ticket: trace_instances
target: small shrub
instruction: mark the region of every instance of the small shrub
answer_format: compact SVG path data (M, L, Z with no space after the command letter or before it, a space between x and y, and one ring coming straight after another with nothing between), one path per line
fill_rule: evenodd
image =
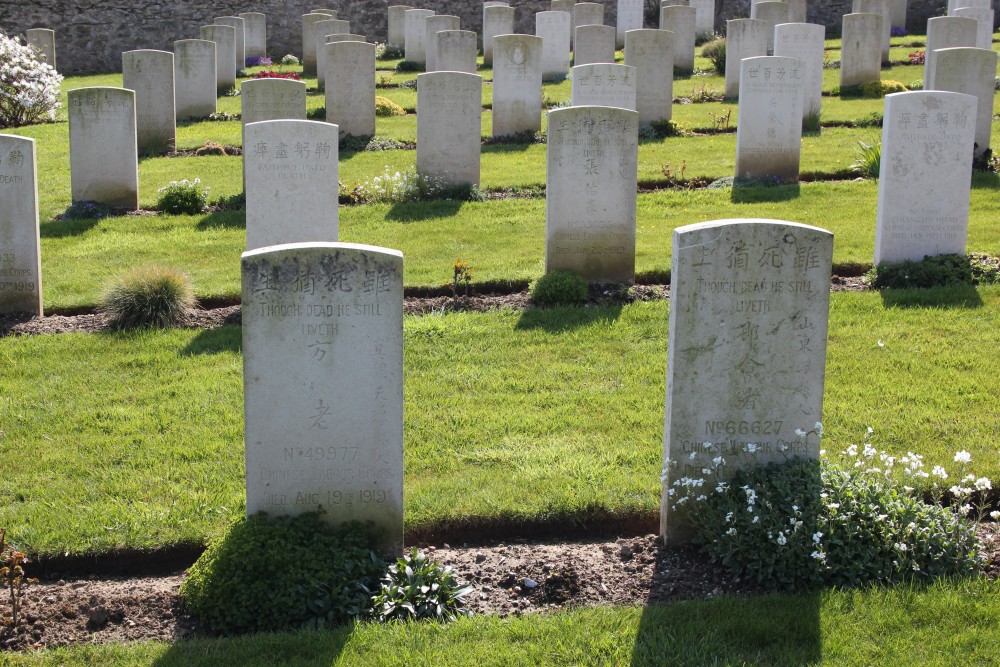
M700 88L694 89L690 98L693 103L701 103L720 102L724 100L724 93L705 84L702 84Z
M695 46L701 46L707 43L720 39L725 39L717 34L713 32L702 32L696 34L695 41Z
M471 282L473 281L474 277L471 265L460 258L456 258L453 267L453 278L451 283L453 296L457 297L460 284L464 284L465 290L465 295L468 296Z
M890 35L893 37L900 37L908 35L908 31L903 27L893 25L895 26L891 26Z
M26 554L8 545L6 541L6 529L0 529L0 589L5 589L8 594L11 613L10 617L0 616L0 625L9 624L15 628L20 624L19 614L21 607L21 603L27 583L36 583L38 579L29 579L24 572L24 567L29 561ZM453 597L461 598L461 595L453 594Z
M404 52L402 48L397 46L385 44L377 45L376 52L376 58L382 60L390 60L399 59L404 57ZM378 46L382 46L381 53L379 50Z
M401 116L406 115L406 111L400 106L391 100L381 96L376 96L375 100L376 112L376 116L381 117Z
M586 302L588 295L588 286L586 280L571 271L554 271L546 274L537 279L531 286L531 297L534 302L542 306L559 306L578 305Z
M103 296L101 310L109 315L113 329L132 329L148 327L169 327L180 323L194 305L193 291L187 276L174 269L151 266L143 266L129 270L110 286Z
M402 73L415 72L423 72L425 69L425 65L420 62L403 60L396 65L396 72Z
M299 81L301 77L298 73L292 72L282 72L270 70L265 70L257 73L252 77L255 79L267 79L271 78L276 79L287 79Z
M924 50L919 50L908 54L908 60L911 65L924 65L926 55Z
M384 622L423 619L452 620L459 616L468 616L472 613L464 607L464 598L472 591L471 587L462 587L452 574L450 567L442 567L415 548L411 552L399 558L384 577L378 590L372 597L374 619Z
M286 66L295 66L300 64L299 59L295 56L291 54L287 54L280 59L280 64Z
M390 150L397 150L405 148L405 144L401 142L388 137L380 136L375 135L369 139L363 150L370 152L376 152Z
M866 127L882 127L884 118L883 112L879 111L873 111L853 120L850 124L851 127L859 128Z
M850 169L864 178L869 179L878 179L880 171L881 145L880 140L871 139L871 143L867 143L863 140L858 140L858 145L856 149L855 161L851 164Z
M399 84L399 88L416 90L418 85L417 79L410 79Z
M340 201L346 203L397 203L412 202L440 198L447 188L441 178L419 174L414 169L392 172L386 165L383 174L361 183L356 183L349 188L340 183Z
M718 38L707 43L702 46L702 56L710 60L716 73L724 76L726 65L726 42L725 38Z
M389 73L383 73L379 75L378 82L378 87L387 87L391 85L393 81L394 76L391 72Z
M306 118L312 120L325 120L326 116L326 110L325 106L321 107L318 107L307 110L306 114Z
M911 260L895 263L882 263L872 268L865 276L867 282L875 289L901 289L924 288L962 284L976 285L985 284L994 284L1000 282L1000 259L983 254L971 254L966 256L955 254L946 254L935 256L926 256L920 261Z
M304 626L325 627L343 624L360 617L368 608L368 590L375 587L383 571L383 562L371 551L376 539L370 529L358 524L335 528L323 522L317 513L308 513L293 517L270 518L260 513L233 524L225 535L210 546L190 569L180 591L186 611L212 632L223 634L296 629Z
M921 91L924 87L924 83L923 79L917 79L908 84L909 90L914 91Z
M208 188L200 188L200 179L196 178L193 182L184 179L180 181L173 181L167 186L158 189L159 196L157 202L157 208L166 213L175 215L186 214L192 215L202 212L208 204Z
M271 66L273 63L270 57L263 56L250 56L245 58L245 67L247 68L265 66Z
M818 132L821 128L821 112L817 111L814 111L803 115L803 129L808 132Z
M874 98L880 98L892 93L903 92L907 90L906 86L900 82L892 80L884 80L865 83L860 86L860 93L863 97Z
M92 219L100 219L108 217L114 214L111 208L105 204L99 202L87 200L83 200L75 202L65 210L62 216L63 219L71 220Z
M240 153L238 148L230 146L225 146L219 143L209 140L203 145L194 151L197 156L214 155L239 155Z
M0 30L0 129L22 126L55 119L55 111L60 105L59 99L60 87L63 77L57 73L53 67L43 61L41 54L31 47L21 44L17 39L7 36Z

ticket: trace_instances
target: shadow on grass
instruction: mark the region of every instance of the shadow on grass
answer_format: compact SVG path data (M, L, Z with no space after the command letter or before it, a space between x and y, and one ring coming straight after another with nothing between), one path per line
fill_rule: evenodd
M232 210L228 211L213 212L202 217L196 225L197 231L203 231L215 229L246 229L246 212L243 210Z
M39 225L39 232L40 238L63 238L77 236L84 234L95 226L100 222L100 218L84 218L82 219L69 219L55 220L44 222Z
M217 667L221 664L229 664L256 667L266 665L335 665L351 638L353 628L348 626L326 630L301 630L294 633L264 633L241 637L205 638L178 641L170 645L167 650L150 663L154 667Z
M777 185L773 184L761 185L756 178L752 183L741 183L741 179L735 179L732 190L731 199L732 203L753 203L789 201L800 197L800 187L799 183Z
M971 187L974 189L1000 189L1000 174L983 171L974 171L973 174Z
M453 199L449 200L436 200L415 202L397 203L393 205L386 215L387 220L399 222L413 222L431 219L452 217L457 215L465 202L461 200Z
M975 287L971 285L956 285L952 286L917 289L883 289L880 294L885 308L923 308L932 307L945 309L960 308L981 308L984 304L980 295Z
M614 321L618 319L623 308L619 305L588 308L570 307L536 308L527 309L522 312L515 328L519 330L525 330L542 329L550 333L562 333L598 323Z
M182 350L180 354L186 357L201 355L209 355L227 352L240 352L242 347L242 329L238 327L228 326L203 330L194 337Z
M531 138L526 137L524 134L510 139L509 142L499 143L488 143L481 146L481 150L483 154L512 154L526 151L535 144L533 137L535 133L531 133Z

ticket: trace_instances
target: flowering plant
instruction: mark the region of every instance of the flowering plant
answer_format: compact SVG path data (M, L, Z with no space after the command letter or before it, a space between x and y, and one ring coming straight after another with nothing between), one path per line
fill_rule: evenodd
M54 120L56 110L60 105L58 100L60 84L64 78L51 66L40 60L38 52L26 45L22 45L19 41L0 32L0 129L21 126L39 122L43 119Z
M270 70L265 70L255 74L253 78L257 79L272 78L282 79L301 80L300 75L294 72L281 72Z
M271 66L273 62L271 58L264 56L250 56L245 58L245 67Z
M925 65L925 51L919 50L907 55L911 65Z

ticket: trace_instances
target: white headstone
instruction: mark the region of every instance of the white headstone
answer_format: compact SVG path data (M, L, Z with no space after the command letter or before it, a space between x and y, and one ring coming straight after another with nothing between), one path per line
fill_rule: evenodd
M961 8L979 8L986 9L992 7L993 0L948 0L947 11L948 15L952 15L953 12Z
M536 23L535 34L543 39L542 54L542 61L543 81L560 81L565 78L569 71L570 63L570 50L572 23L572 14L565 11L536 12L535 17Z
M111 207L133 210L138 209L138 171L135 110L135 93L130 90L107 87L86 87L68 91L71 185L73 202L84 201L95 201Z
M55 33L52 29L37 28L35 29L29 29L25 32L27 44L41 53L45 62L55 69L57 67L56 62L56 52Z
M574 39L574 65L583 65L597 63L615 63L615 28L608 26L587 24L577 27Z
M801 71L804 98L802 108L804 117L813 116L818 119L821 113L824 54L825 44L825 25L802 23L790 23L776 25L774 55L797 58L804 62Z
M819 459L819 435L798 436L796 430L812 431L822 417L833 243L833 235L823 229L779 220L743 219L712 221L674 229L671 276L664 451L664 480L661 507L661 534L668 544L688 542L693 531L673 503L681 478L706 478L703 469L719 470L727 482L748 461L747 445L755 444L754 462L761 465L793 458ZM725 463L720 467L713 462L720 456Z
M510 7L510 3L506 0L485 0L482 4L482 21L479 27L481 28L480 32L482 33L483 37L482 49L485 54L486 41L490 41L485 38L485 31L487 24L486 9L495 6ZM506 34L513 33L513 27L511 30L502 32L497 34Z
M475 32L463 30L449 30L436 33L437 49L437 66L440 71L457 71L475 74L477 70L477 36Z
M238 15L244 20L245 38L245 58L258 57L265 57L267 54L267 18L265 14L258 12L245 12Z
M237 71L243 70L246 66L245 35L245 20L236 16L226 16L213 19L213 23L217 25L226 25L234 28L235 43L234 48L234 60Z
M604 25L604 5L593 2L580 2L572 6L573 18L573 24L572 39L575 40L575 36L576 28L582 25ZM570 46L575 49L575 41Z
M153 155L174 151L176 146L176 111L175 106L174 55L170 52L154 50L137 50L122 53L123 87L135 91L135 101L137 148L140 154Z
M907 18L908 0L891 0L891 22L893 26L905 29L906 27Z
M605 63L595 63L595 64L576 66L572 68L572 106L602 106L622 108L635 111L637 97L636 84L636 71L634 67L625 65Z
M514 33L515 9L504 5L494 5L484 7L483 44L483 50L484 64L491 65L493 61L493 54L494 50L493 39L496 35L510 34Z
M853 0L852 13L872 13L880 15L883 19L880 45L881 51L881 62L889 62L889 57L890 41L892 22L891 23L892 16L890 0Z
M541 62L542 38L528 35L513 34L495 36L494 43L492 125L492 136L497 137L507 136L523 132L537 132L541 130L541 107L542 81Z
M881 77L881 37L884 19L878 14L852 14L844 15L842 22L842 41L840 79L840 87L856 86L871 82L878 82Z
M271 120L306 120L306 82L287 79L265 78L242 81L240 92L242 121L244 126L250 123Z
M775 25L788 22L788 6L785 2L772 1L758 2L753 6L756 11L750 17L768 22L768 38L767 45L768 53L772 53L774 46L774 37L773 33Z
M689 5L696 10L695 27L697 35L708 36L713 35L715 28L715 0L690 0Z
M416 169L419 174L440 178L447 184L479 184L480 176L482 90L482 76L462 72L440 71L418 75Z
M211 40L175 40L174 46L175 88L176 119L203 118L216 112L217 95L216 72L216 44Z
M405 42L404 46L405 60L422 64L426 64L426 18L435 14L434 11L423 9L411 9L404 12L404 28Z
M726 98L735 98L739 96L740 82L740 64L743 59L767 55L767 43L768 23L757 19L735 19L727 21L726 41L725 94Z
M624 47L625 41L625 35L629 30L643 29L644 9L644 0L617 0L616 29L616 49L620 49Z
M969 47L975 47L978 31L978 24L972 18L954 17L937 17L928 19L925 52L924 77L925 86L933 77L933 72L938 50L946 48Z
M285 243L338 240L338 129L336 125L311 120L277 120L251 123L245 127L243 163L246 183L246 237L248 250Z
M286 515L319 511L324 520L335 525L351 521L372 522L384 532L384 549L401 553L403 535L403 258L401 252L370 246L335 243L300 243L265 247L242 254L243 338L247 512Z
M376 66L375 45L359 41L344 41L327 44L325 57L328 69L325 94L326 106L326 121L339 126L341 135L370 136L375 135L376 125L375 98L376 94Z
M695 24L696 10L688 6L673 5L660 8L660 29L674 33L673 44L673 52L674 66L678 71L687 73L692 72L694 68L696 33Z
M673 60L672 47L673 33L664 30L645 29L629 31L626 35L625 52L625 64L636 68L636 108L640 123L670 120L672 115L673 81Z
M561 11L570 13L572 15L576 0L551 0L550 7L550 11Z
M736 178L776 177L788 182L797 182L799 174L802 122L803 86L803 62L796 58L766 56L741 60L741 76L736 144Z
M237 72L235 66L235 29L229 26L216 25L202 26L200 32L201 39L211 41L216 44L216 83L218 92L225 93L236 87Z
M458 16L446 15L434 15L425 20L426 31L425 44L426 66L426 71L434 71L439 69L437 62L437 43L436 36L438 32L449 30L460 30L460 19Z
M976 100L971 96L958 93L925 90L886 95L883 124L874 263L921 259L926 255L965 253L970 201L970 178L976 115Z
M315 54L316 66L317 88L322 89L325 85L325 45L335 40L328 39L332 35L343 35L350 34L350 21L335 19L328 19L316 22L313 26L313 31L316 41L316 50ZM365 41L362 36L361 41Z
M325 21L335 19L337 15L333 15L313 12L302 15L301 21L302 37L302 59L303 75L315 75L317 70L316 50L317 44L315 24L321 21Z
M955 10L953 15L956 17L973 19L977 21L977 34L975 47L982 49L992 49L993 28L995 19L994 10L981 8L969 7L963 7Z
M808 13L807 0L786 0L788 7L788 15L787 19L789 23L807 23Z
M339 11L330 9L324 9L316 9L308 10L307 13L320 14L324 15L331 19L337 19Z
M977 99L977 108L975 128L976 157L981 156L991 145L991 135L997 66L997 53L991 50L972 48L949 48L938 50L935 67L931 79L925 82L925 90L946 91L971 95Z
M387 46L403 49L405 44L405 31L404 16L406 11L413 9L411 6L399 5L388 6L387 22L388 20L387 37Z
M587 106L553 110L548 113L546 200L546 272L570 270L593 283L611 282L628 283L634 281L638 142L638 114L627 109Z
M3 204L0 208L0 313L25 312L39 316L43 316L40 255L38 202L35 140L11 135L0 134L0 200Z

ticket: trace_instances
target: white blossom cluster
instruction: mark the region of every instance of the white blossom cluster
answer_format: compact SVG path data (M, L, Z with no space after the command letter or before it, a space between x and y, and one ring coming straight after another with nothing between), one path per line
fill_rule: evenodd
M64 78L49 65L41 61L37 51L0 32L0 128L16 127L36 123L43 119L54 120L56 110L60 105L58 100L60 84Z
M419 200L435 194L444 189L445 185L441 178L422 175L412 170L392 172L387 165L383 174L368 181L364 184L364 198L366 202L398 203Z

